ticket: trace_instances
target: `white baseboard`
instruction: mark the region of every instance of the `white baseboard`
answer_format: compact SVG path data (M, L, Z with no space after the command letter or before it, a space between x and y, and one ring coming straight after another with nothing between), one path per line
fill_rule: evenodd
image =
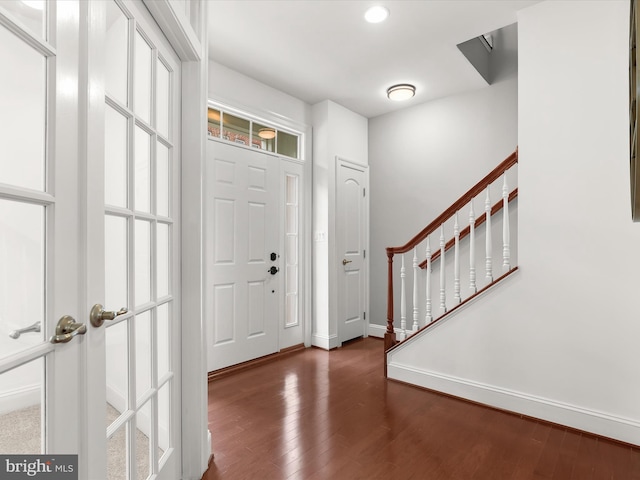
M386 331L386 326L375 324L369 324L368 333L369 336L380 338L384 338ZM396 334L396 338L399 340L403 339L402 329L398 328L393 328ZM406 335L410 336L413 332L408 330Z
M42 390L40 384L36 384L32 385L27 385L0 393L0 415L8 413L35 405L40 404L42 400L41 395Z
M312 345L326 350L330 350L339 347L340 343L336 334L332 335L325 335L316 333L312 335Z
M442 374L419 369L393 362L392 358L386 369L389 378L467 399L472 401L581 430L636 445L640 445L640 422L540 397Z

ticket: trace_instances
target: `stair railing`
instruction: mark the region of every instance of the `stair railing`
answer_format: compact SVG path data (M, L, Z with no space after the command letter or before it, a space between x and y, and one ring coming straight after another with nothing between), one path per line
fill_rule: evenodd
M425 269L424 310L425 326L448 311L446 268L446 251L454 248L453 274L453 304L458 305L464 301L461 289L460 266L460 241L469 236L469 289L473 297L478 291L478 284L476 268L476 228L485 223L485 238L484 271L486 284L494 282L493 271L493 263L492 216L502 210L502 269L508 272L512 271L509 216L509 203L518 196L517 187L510 192L507 179L509 171L518 163L518 149L515 151L408 242L402 246L386 248L388 264L387 315L387 328L385 334L385 351L397 343L394 322L394 289L393 262L395 254L401 255L400 288L400 340L407 338L406 297L406 274L404 254L413 250L413 290L412 323L409 332L416 332L420 327L419 288L419 269ZM435 260L439 260L439 278L438 299L432 297L432 270ZM501 200L492 205L491 200L491 185L502 177ZM484 212L476 217L473 200L483 195ZM459 216L465 206L468 210L468 225L461 230ZM425 261L419 262L418 246L424 241ZM446 241L445 226L453 227L453 237ZM436 232L438 243L433 252L431 245L431 235ZM436 302L441 315L434 315L434 304Z

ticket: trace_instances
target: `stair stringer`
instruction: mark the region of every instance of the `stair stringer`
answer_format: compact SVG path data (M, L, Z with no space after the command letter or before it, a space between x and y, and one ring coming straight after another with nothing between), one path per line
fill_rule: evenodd
M387 351L387 378L472 401L492 407L582 430L636 445L640 444L640 423L631 419L621 417L521 391L511 378L535 374L535 358L531 359L532 367L530 371L514 372L509 361L510 357L509 337L520 334L516 321L509 322L509 313L499 300L512 292L517 293L523 273L518 269L445 317ZM478 331L483 332L485 354L468 355L467 349L478 351ZM468 348L471 343L475 343L475 349Z

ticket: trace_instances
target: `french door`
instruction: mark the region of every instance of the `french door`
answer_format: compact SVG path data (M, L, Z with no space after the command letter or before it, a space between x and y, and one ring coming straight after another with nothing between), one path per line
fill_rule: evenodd
M180 61L141 2L16 1L0 1L0 60L13 71L0 77L0 143L5 151L0 157L0 257L3 267L0 272L0 423L21 424L10 445L0 444L0 453L79 454L79 478L96 479L180 478L180 388L179 275ZM60 318L68 316L64 328L56 330Z

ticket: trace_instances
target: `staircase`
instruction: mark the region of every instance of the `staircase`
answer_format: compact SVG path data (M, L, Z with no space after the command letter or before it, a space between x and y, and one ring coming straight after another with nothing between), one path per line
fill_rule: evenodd
M429 329L461 307L498 284L517 270L517 244L514 240L517 233L517 173L518 153L517 149L408 242L402 246L386 248L388 263L387 322L384 341L385 355L402 343L409 341L417 333ZM411 256L411 274L408 278L405 256L408 252ZM412 316L407 320L407 292L412 292L409 307ZM395 323L395 317L399 313L399 323ZM400 259L394 266L394 257Z

